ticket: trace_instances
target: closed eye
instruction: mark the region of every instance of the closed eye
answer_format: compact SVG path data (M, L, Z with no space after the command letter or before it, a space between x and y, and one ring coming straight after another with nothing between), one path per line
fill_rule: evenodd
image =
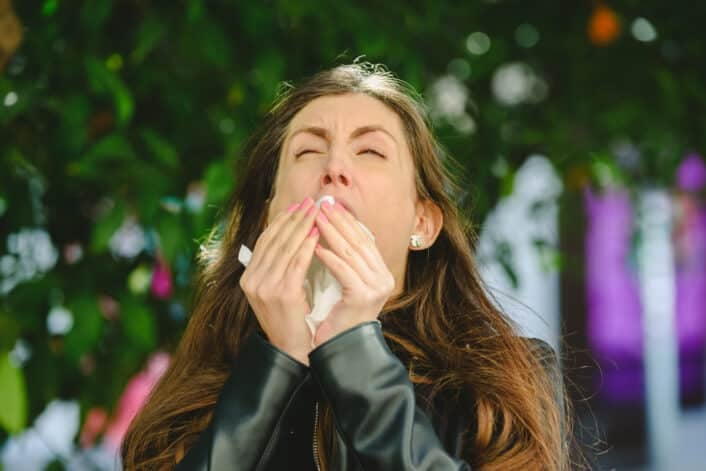
M313 150L307 149L306 149L299 152L294 156L297 157L298 157L305 154L310 153L316 153L318 152Z
M380 157L385 158L385 156L379 152L378 152L373 149L372 149L369 148L364 150L360 153L372 153L377 155Z
M367 153L371 153L375 154L380 157L385 158L385 157L386 156L381 153L369 148L364 150L359 153L362 154ZM306 149L299 152L294 157L298 157L308 153L316 153L318 152L313 150L307 149Z

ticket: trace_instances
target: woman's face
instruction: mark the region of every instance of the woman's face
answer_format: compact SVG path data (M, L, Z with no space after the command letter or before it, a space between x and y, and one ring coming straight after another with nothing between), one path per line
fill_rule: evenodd
M417 202L414 163L408 147L400 118L380 101L365 94L344 94L317 98L305 106L291 121L282 147L274 194L268 213L268 221L291 204L310 197L316 201L322 196L330 195L340 202L374 234L378 249L395 278L397 291L403 284L410 237L418 226L423 209Z

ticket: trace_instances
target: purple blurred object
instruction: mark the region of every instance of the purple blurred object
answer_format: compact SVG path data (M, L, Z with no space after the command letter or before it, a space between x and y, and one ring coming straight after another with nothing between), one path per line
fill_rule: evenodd
M706 183L706 165L704 164L703 157L697 153L693 152L688 154L685 159L678 168L677 173L677 186L681 189L687 191L697 191L703 188Z
M587 188L584 193L584 202L588 218L585 242L587 314L587 329L589 344L601 368L599 395L608 402L622 403L644 400L644 381L642 336L642 309L639 293L639 283L636 271L630 260L630 251L633 226L633 213L628 192L620 189L609 189L597 195Z
M161 257L158 257L153 273L151 285L151 291L154 296L160 299L167 299L171 297L173 288L172 281L171 271L166 260Z
M680 373L680 394L682 402L691 403L700 403L704 400L706 380L705 356L706 352L706 207L695 192L701 189L706 183L706 167L698 154L690 154L682 163L678 170L678 185L687 191L676 196L676 217L673 235L675 253L676 299L676 325L679 338Z

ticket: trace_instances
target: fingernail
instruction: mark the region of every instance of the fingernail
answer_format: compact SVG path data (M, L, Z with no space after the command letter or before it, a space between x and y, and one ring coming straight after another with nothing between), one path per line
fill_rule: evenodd
M310 197L306 197L302 202L302 207L305 208L313 204L313 199Z
M317 220L320 222L324 223L328 223L328 219L323 213L319 213L317 216Z
M327 211L331 210L332 206L330 202L329 201L325 201L321 203L321 208Z
M316 206L314 205L309 208L306 214L308 216L309 216L316 210Z
M299 206L299 203L294 203L287 209L287 213L291 213L295 211Z
M315 225L311 230L309 234L309 236L314 237L319 234L319 231L317 227Z
M345 208L341 203L337 202L336 203L334 207L336 208L334 209L341 210L345 210Z

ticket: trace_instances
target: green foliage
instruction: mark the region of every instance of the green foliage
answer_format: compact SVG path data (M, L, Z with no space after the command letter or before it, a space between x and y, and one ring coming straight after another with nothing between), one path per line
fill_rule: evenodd
M18 433L25 427L27 416L27 409L25 387L24 379L20 370L11 364L9 357L6 353L0 356L0 400L3 405L0 409L0 426L11 433Z
M699 33L706 7L694 2L610 2L622 18L623 35L609 46L596 47L585 34L593 2L379 2L368 10L350 3L310 1L233 2L229 1L141 2L94 0L79 3L45 0L39 8L36 2L12 2L26 31L22 45L0 76L0 228L2 239L24 227L46 227L60 256L51 272L20 284L0 299L0 351L10 351L20 337L29 343L33 353L20 374L2 356L2 404L17 404L19 408L2 407L0 424L13 432L25 425L23 376L26 382L28 419L32 419L56 395L79 397L83 406L113 407L121 388L154 348L172 348L186 324L178 309L188 313L197 244L214 224L240 170L234 163L243 143L273 99L281 80L295 81L318 70L365 55L366 60L383 63L423 93L429 94L437 77L452 76L470 93L463 110L472 118L475 130L468 135L443 117L436 122L437 133L467 179L469 198L462 200L478 222L499 196L512 190L514 171L531 152L548 154L563 175L573 171L630 184L647 180L670 183L677 161L686 150L706 148L706 133L698 118L706 103L704 48ZM513 105L502 104L493 93L493 77L501 66L515 61L527 64L548 85L545 99ZM145 230L146 248L133 258L113 254L110 240L130 217ZM175 283L173 296L165 301L149 293L149 280L158 254L170 264ZM45 316L57 302L73 312L74 326L64 337L49 335ZM658 40L643 44L630 37L630 22L639 15L648 18L658 30ZM615 164L615 142L630 141L643 155L633 168ZM491 40L489 52L475 56L465 47L468 35L480 30ZM197 184L205 191L203 207L187 205L187 192ZM72 242L83 246L83 258L69 264L64 251ZM538 44L525 48L516 38L536 29ZM110 298L120 305L116 313L106 313L103 300ZM510 274L509 254L499 254ZM556 254L547 254L548 264L559 264Z

